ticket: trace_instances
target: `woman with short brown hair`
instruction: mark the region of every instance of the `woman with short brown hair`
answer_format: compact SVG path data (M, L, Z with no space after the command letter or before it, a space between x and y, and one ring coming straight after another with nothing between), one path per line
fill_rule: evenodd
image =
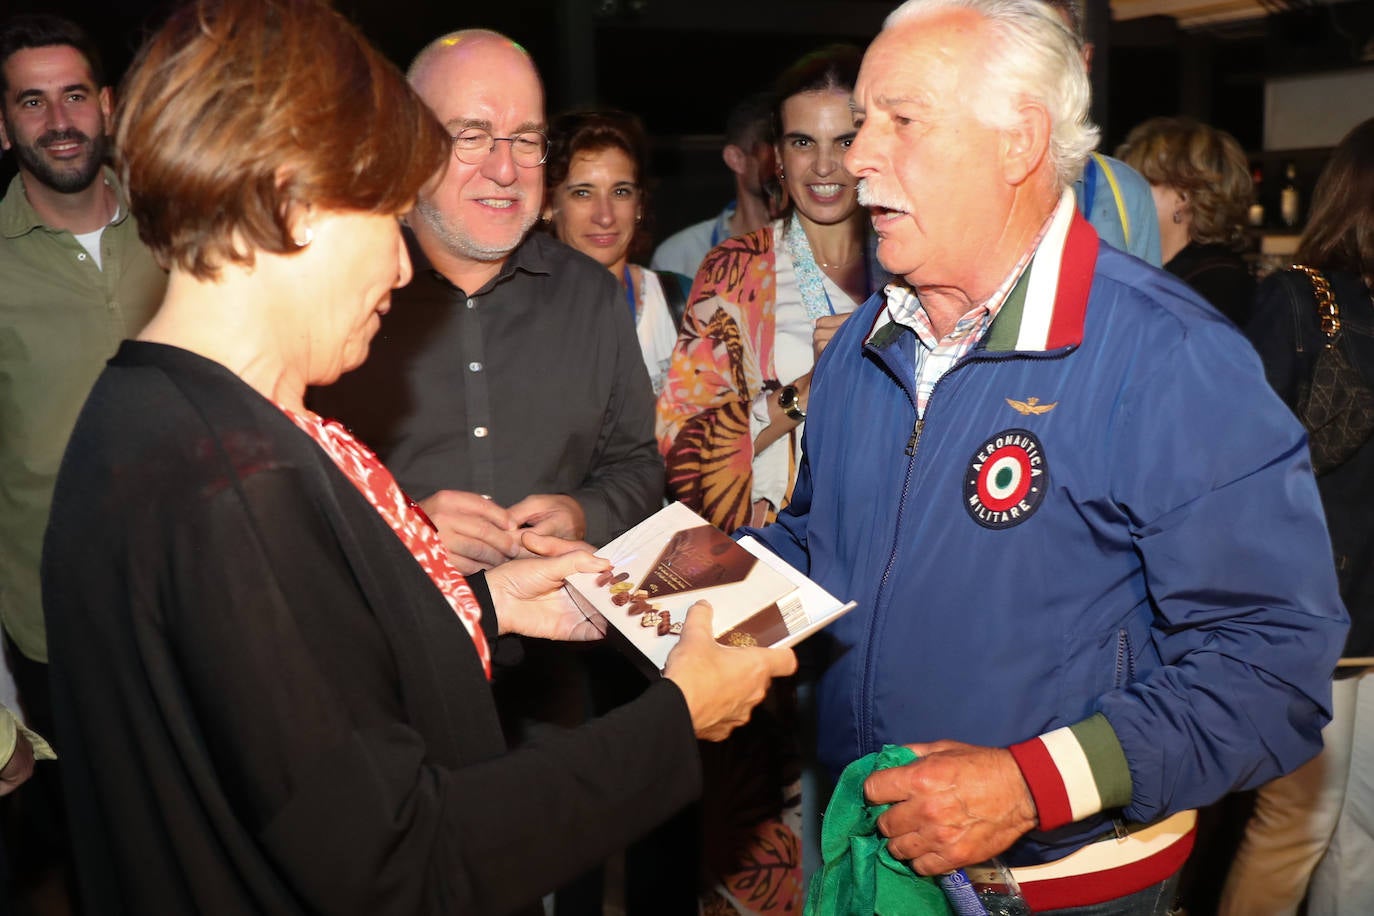
M341 16L317 0L202 0L180 7L137 56L118 116L119 161L143 235L172 274L161 309L137 341L126 341L99 378L76 426L57 483L42 565L56 715L85 912L155 914L510 913L530 904L680 808L700 790L696 738L719 739L745 719L773 676L793 670L790 651L722 648L711 637L707 610L695 608L661 680L613 714L516 752L507 751L491 696L492 644L502 632L569 640L597 635L560 588L566 574L606 569L605 562L555 539L525 533L528 556L466 579L453 568L431 524L362 442L304 407L306 386L326 384L363 361L394 289L412 274L397 219L449 158L449 138L404 80Z

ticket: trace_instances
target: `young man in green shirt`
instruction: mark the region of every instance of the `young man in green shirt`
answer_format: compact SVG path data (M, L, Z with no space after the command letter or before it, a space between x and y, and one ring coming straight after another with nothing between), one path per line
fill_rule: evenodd
M112 171L105 166L112 101L93 43L81 28L51 14L16 16L0 24L0 147L14 155L19 169L0 204L0 618L25 720L39 733L53 738L47 683L47 656L39 578L40 555L54 481L69 434L96 376L122 339L136 334L157 309L167 278L140 241ZM64 845L59 837L43 837L62 822L56 768L43 766L23 795L24 809L36 813L23 819L25 862L14 861L15 871L44 865L34 851Z

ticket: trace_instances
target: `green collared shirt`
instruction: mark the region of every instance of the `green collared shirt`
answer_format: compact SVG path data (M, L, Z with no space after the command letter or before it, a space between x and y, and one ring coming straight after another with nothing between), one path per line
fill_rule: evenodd
M103 271L70 232L44 226L28 200L21 177L16 175L0 205L0 622L25 656L42 663L47 661L39 572L42 542L58 467L74 422L98 374L121 340L136 334L155 312L166 287L166 275L140 240L112 172L106 169L104 178L122 198L119 215L104 231L100 240Z

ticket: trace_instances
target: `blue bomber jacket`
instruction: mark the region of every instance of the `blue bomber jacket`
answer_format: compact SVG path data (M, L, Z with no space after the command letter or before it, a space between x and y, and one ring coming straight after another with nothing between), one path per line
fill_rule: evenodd
M752 533L834 594L860 606L827 630L827 660L818 689L820 757L833 772L885 745L948 739L1013 749L1039 808L1040 829L1022 838L1005 857L1015 866L1055 860L1103 835L1111 819L1146 824L1290 771L1317 753L1329 711L1329 680L1347 627L1303 430L1266 383L1257 355L1235 329L1177 279L1109 247L1077 215L1057 221L983 340L939 380L919 421L914 403L914 332L891 321L880 293L845 322L821 357L811 395L801 468L792 499L775 524Z

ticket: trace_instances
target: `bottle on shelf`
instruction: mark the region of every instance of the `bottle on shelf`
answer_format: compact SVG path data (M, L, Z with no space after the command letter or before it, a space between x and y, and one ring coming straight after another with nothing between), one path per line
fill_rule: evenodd
M1248 210L1248 223L1250 227L1259 228L1264 226L1265 209L1262 201L1263 169L1262 165L1256 163L1252 166L1253 200Z
M1300 195L1296 184L1297 178L1296 164L1291 160L1285 164L1285 182L1280 194L1280 215L1284 226L1291 229L1298 227L1300 215Z

